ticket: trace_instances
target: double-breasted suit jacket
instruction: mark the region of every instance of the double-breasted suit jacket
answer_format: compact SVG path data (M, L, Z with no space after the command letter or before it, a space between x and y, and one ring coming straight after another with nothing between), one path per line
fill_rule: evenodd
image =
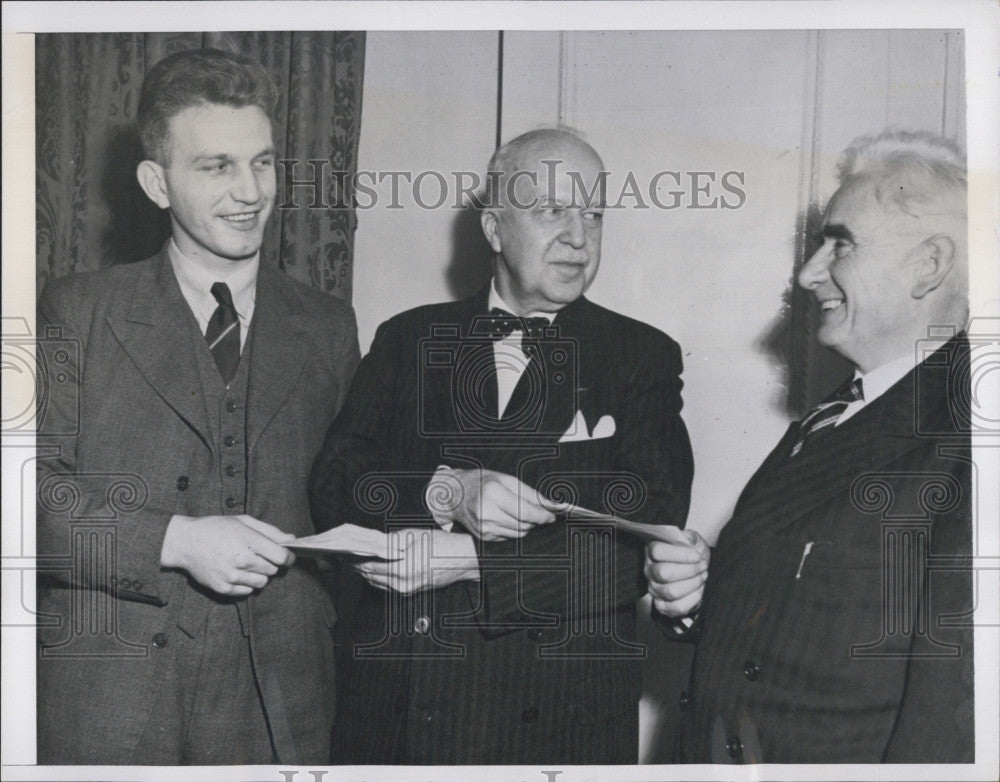
M682 698L681 761L688 762L862 763L869 762L971 762L973 755L971 588L971 470L968 427L968 344L957 337L852 417L810 442L794 457L789 456L799 428L795 423L746 486L712 556L690 689Z
M242 511L298 536L314 533L306 493L309 468L326 429L343 400L358 358L355 321L350 307L261 264L257 282L255 310L242 360L250 360L245 405L228 402L213 409L197 367L214 367L203 336L179 288L165 248L151 260L58 279L47 285L39 305L40 356L54 378L40 402L38 529L38 556L73 563L45 574L40 583L39 749L42 763L144 762L131 754L142 736L177 716L154 710L167 663L181 635L197 637L212 606L223 602L182 574L160 568L160 553L167 524L173 515L204 516L236 512L227 500L234 484ZM335 617L326 577L301 560L249 597L235 602L250 644L253 667L277 756L284 762L316 763L327 761L335 698L331 632ZM225 433L229 414L245 442ZM72 726L95 723L104 730L73 731Z
M313 468L310 498L319 527L351 522L379 529L433 525L426 502L444 508L455 497L424 495L436 467L481 468L511 474L552 498L645 521L683 525L687 511L693 462L681 415L681 356L677 344L659 331L580 298L560 311L544 337L525 340L525 352L532 356L501 419L497 414L497 384L492 343L481 328L487 312L487 291L471 299L410 310L382 324ZM642 541L611 533L609 526L562 517L513 541L477 543L481 577L404 598L363 586L350 622L342 698L344 720L337 723L334 758L337 763L636 763L641 647L635 644L635 601L644 591ZM576 441L559 441L570 430Z

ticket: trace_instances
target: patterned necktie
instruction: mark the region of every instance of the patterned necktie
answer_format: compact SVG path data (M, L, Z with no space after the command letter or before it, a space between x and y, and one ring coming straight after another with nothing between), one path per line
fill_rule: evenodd
M494 340L501 340L507 337L515 330L522 331L526 339L541 339L544 335L545 329L549 324L549 320L543 317L531 317L525 318L517 316L503 309L495 307L490 310L488 324L488 334Z
M240 359L240 336L238 319L229 288L225 283L217 282L212 285L211 292L219 304L209 322L205 336L207 343L224 382L227 386L235 374Z
M838 388L833 394L817 406L803 419L794 445L791 452L792 457L796 456L803 447L805 443L815 435L835 425L840 416L853 401L863 400L863 391L861 378L848 381Z

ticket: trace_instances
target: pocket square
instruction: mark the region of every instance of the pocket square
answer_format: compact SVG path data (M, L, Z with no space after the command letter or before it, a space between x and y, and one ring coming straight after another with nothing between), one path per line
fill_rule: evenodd
M616 433L616 424L614 418L608 414L603 416L599 419L591 432L588 428L582 412L578 410L569 428L560 438L558 442L576 442L609 438Z

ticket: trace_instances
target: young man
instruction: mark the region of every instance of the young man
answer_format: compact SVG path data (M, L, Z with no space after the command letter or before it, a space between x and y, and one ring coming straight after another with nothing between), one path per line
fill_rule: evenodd
M40 579L40 610L59 624L40 629L38 759L45 764L197 764L326 763L335 703L330 629L335 619L326 581L311 564L297 561L281 543L313 532L306 499L307 471L325 428L340 406L359 357L353 312L340 301L291 280L263 262L258 251L275 196L275 154L270 115L277 95L262 66L216 50L177 53L158 62L145 77L137 118L145 155L136 172L144 192L170 215L172 236L158 255L144 262L58 279L46 287L38 307L39 334L55 334L77 346L65 368L69 382L51 385L39 427L38 553L40 557L71 554L73 569ZM78 533L95 518L111 522L98 535ZM57 361L55 341L41 340L42 359ZM84 656L78 636L80 626L90 628ZM129 501L119 501L113 486L129 486ZM93 617L108 623L94 631Z

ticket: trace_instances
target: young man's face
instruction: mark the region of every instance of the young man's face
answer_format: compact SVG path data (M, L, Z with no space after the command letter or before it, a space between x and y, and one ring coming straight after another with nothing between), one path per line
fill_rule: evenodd
M229 264L250 258L260 249L265 224L273 207L276 188L275 155L271 125L264 111L256 106L235 107L219 104L203 104L186 108L171 118L168 124L167 159L161 167L162 187L157 203L170 209L173 236L180 250L188 257L207 266L223 269Z

